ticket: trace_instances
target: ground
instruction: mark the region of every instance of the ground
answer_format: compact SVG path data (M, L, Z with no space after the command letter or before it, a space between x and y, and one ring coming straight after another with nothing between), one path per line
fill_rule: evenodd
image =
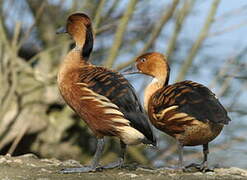
M135 165L130 165L122 169L105 170L105 171L94 173L60 174L59 170L66 167L76 167L81 166L79 162L72 160L63 161L63 162L56 159L40 159L35 156L36 155L30 154L20 156L16 157L12 157L8 155L4 156L0 156L0 179L7 180L18 179L25 179L32 180L30 179L41 180L57 180L64 179L62 180L82 179L97 180L100 178L101 180L108 179L106 180L119 179L124 180L130 179L143 180L141 179L150 180L154 180L158 179L167 180L184 179L182 180L207 179L209 180L214 179L247 179L247 170L242 169L234 167L228 168L218 168L213 171L215 172L200 173L202 172L181 172L177 170L169 169L156 169L146 168Z

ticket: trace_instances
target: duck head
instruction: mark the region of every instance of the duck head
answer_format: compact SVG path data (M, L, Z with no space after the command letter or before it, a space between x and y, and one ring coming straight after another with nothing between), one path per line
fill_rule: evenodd
M146 53L136 58L135 63L133 66L123 72L123 74L134 74L141 73L152 77L163 83L168 84L169 78L170 69L166 58L163 54L155 52L150 52L152 53Z
M86 14L82 13L74 13L67 18L67 22L65 27L62 27L58 29L56 33L59 34L64 33L68 33L74 40L76 44L76 48L82 51L82 57L88 59L93 48L93 35L91 21L89 17Z

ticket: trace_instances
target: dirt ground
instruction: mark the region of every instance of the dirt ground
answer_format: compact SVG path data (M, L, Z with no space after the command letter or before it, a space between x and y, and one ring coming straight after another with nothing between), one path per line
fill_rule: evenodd
M181 172L176 170L170 169L157 169L145 168L134 165L130 165L126 167L121 169L105 170L101 172L87 173L63 174L59 173L59 170L66 167L76 167L81 166L79 162L72 160L63 161L63 162L56 159L40 159L35 156L36 155L30 154L20 156L16 157L7 156L0 156L0 179L7 180L23 179L32 180L32 179L39 180L68 180L77 179L100 180L98 179L105 180L103 179L112 180L118 179L124 180L130 179L143 180L141 179L150 180L154 180L158 179L167 180L173 180L184 179L182 180L207 179L209 180L214 179L247 179L247 170L242 169L234 167L228 168L220 168L216 169L212 172L202 173L197 171L193 172Z

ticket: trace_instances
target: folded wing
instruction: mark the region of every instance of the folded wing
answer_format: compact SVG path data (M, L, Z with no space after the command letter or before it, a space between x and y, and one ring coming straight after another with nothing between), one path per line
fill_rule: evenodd
M156 101L156 111L161 111L172 106L176 106L176 113L185 113L194 118L200 121L204 122L208 122L225 124L229 124L230 119L227 115L227 112L213 93L206 87L202 85L195 82L189 81L184 81L171 85L173 86L167 86L159 90L155 97ZM182 114L179 115L182 116Z
M98 94L103 96L110 100L112 104L115 104L120 111L124 116L130 123L130 125L142 133L146 138L152 142L156 141L155 140L152 130L148 121L147 115L145 113L135 93L133 88L125 78L119 73L108 70L102 67L97 67L93 66L91 67L85 67L80 70L84 72L82 72L80 78L80 82L87 84L87 88Z

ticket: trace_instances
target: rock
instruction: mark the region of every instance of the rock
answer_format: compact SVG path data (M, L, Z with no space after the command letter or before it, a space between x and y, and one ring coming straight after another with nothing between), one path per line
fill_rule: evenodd
M29 153L27 154L25 154L18 157L23 158L21 157L25 158L29 158L38 159L38 158L35 154Z
M245 170L240 168L234 167L230 167L232 168L221 168L217 169L217 171L218 173L223 175L226 174L235 175L239 175L247 177L247 170Z
M5 161L6 163L6 158L5 157L1 157L0 160L0 164L4 163Z
M235 167L225 168L218 168L214 169L214 172L209 172L205 173L199 172L184 172L180 171L170 168L161 168L157 169L153 168L140 167L136 165L126 165L124 168L120 169L105 170L101 172L89 173L85 173L63 174L57 173L62 169L68 167L77 167L82 165L78 161L72 160L62 161L55 159L38 159L37 156L30 154L20 156L16 157L6 156L0 156L0 179L33 179L44 180L77 179L104 180L104 179L108 180L115 179L123 180L131 179L144 180L142 179L156 180L160 179L165 180L173 180L177 179L190 180L203 179L212 180L216 179L221 180L233 179L238 179L242 180L247 179L247 170ZM133 166L137 166L134 169Z

